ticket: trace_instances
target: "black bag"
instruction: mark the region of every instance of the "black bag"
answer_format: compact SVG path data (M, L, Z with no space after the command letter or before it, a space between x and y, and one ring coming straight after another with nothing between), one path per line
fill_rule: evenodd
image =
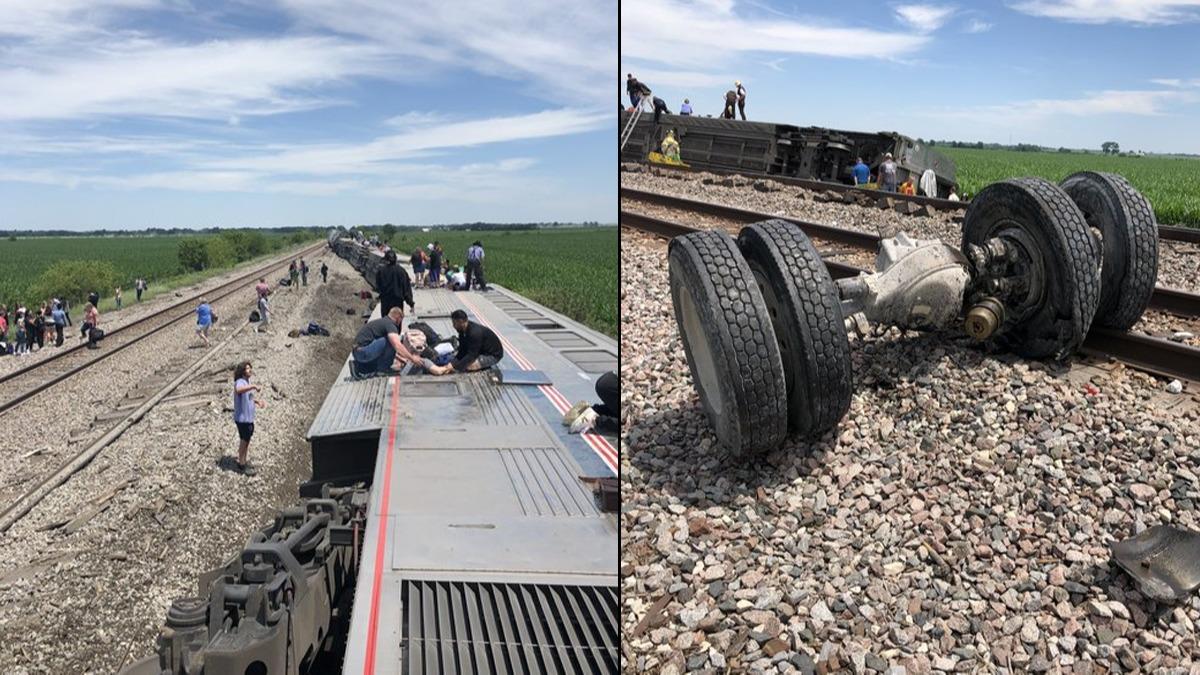
M429 346L435 345L443 341L441 337L427 323L418 321L409 324L409 328L419 330L425 335L427 343Z
M105 338L105 332L103 329L95 328L91 328L88 334L88 338L90 342L98 342Z
M261 321L261 316L257 310L253 310L250 314L249 319L250 322L257 322ZM215 322L215 317L214 320Z

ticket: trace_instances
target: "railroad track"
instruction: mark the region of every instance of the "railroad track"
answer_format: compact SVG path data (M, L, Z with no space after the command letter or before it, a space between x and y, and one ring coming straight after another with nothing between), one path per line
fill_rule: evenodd
M1082 348L1084 353L1101 358L1112 358L1131 366L1157 375L1200 383L1200 349L1145 335L1093 326ZM699 230L688 225L621 210L618 224L660 236L668 239ZM835 279L853 276L869 271L850 265L826 260L825 265ZM831 239L828 226L784 218L798 226L810 236ZM1200 297L1178 291L1170 291L1189 298L1180 302L1191 308L1200 307ZM745 220L746 223L778 218L768 214L755 214L755 220ZM727 214L707 213L721 217L730 218ZM740 209L732 209L746 214L754 213ZM670 205L678 208L687 208L676 203ZM626 196L624 187L621 196Z
M659 169L689 173L703 172L725 176L740 176L744 178L769 180L818 192L831 191L839 193L862 194L876 199L884 195L898 201L907 201L922 205L926 205L938 210L952 212L965 211L970 202L959 201L915 195L904 195L897 193L884 194L879 191L831 182L773 175L762 175L746 174L731 170L707 169L703 170L665 165L653 165ZM1200 244L1200 228L1159 225L1159 238L1163 240ZM623 197L628 188L621 188Z
M811 237L867 250L873 253L877 251L881 238L876 234L842 228L709 202L684 198L661 193L621 187L620 197L734 221L743 225L773 219L782 219L797 225ZM1158 285L1151 297L1150 308L1186 317L1200 317L1200 295ZM621 211L622 225L627 214Z
M269 271L287 264L286 260L277 260L246 273L218 287L184 299L164 309L106 333L100 350L88 350L83 340L71 347L60 347L54 354L15 371L0 376L0 389L4 392L0 402L0 416L37 395L67 379L82 372L121 351L193 315L195 304L202 296L215 302L243 289L247 282L265 275ZM289 258L309 255L324 248L326 244L322 242L290 255ZM65 330L73 330L73 325Z
M0 532L5 532L45 498L91 462L97 455L155 407L166 403L177 388L195 377L200 369L234 340L250 323L233 321L236 330L196 358L176 358L161 372L153 374L145 380L110 412L97 417L92 423L96 431L107 429L99 437L68 453L36 477L29 477L19 485L23 492L13 498L5 494L5 502L0 507ZM326 244L321 243L259 267L204 293L185 299L151 315L113 331L120 338L115 345L110 344L107 335L101 352L90 352L81 345L4 376L0 382L16 381L21 384L4 386L17 392L0 402L0 414L9 411L43 391L97 364L113 354L192 316L194 304L202 295L214 301L244 290L245 283L286 265L288 258L309 255L323 249ZM137 480L137 475L132 477L67 521L55 523L48 527L77 527L104 509L106 501Z

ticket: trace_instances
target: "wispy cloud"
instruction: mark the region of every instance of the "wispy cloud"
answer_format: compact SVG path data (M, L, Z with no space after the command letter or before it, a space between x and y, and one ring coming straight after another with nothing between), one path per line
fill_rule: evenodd
M390 70L389 61L377 48L321 37L288 38L209 42L187 46L146 40L127 45L96 45L82 50L57 50L24 56L11 67L0 71L0 120L42 120L108 117L189 117L227 121L233 116L241 117L280 114L340 104L336 96L316 93L316 87L363 75L386 76Z
M929 38L923 35L836 25L821 21L771 16L767 18L749 18L738 12L738 2L685 3L679 0L641 0L621 4L622 60L666 64L683 71L693 71L725 58L740 54L805 54L844 58L869 59L889 58L913 53L927 44Z
M953 6L923 4L898 5L895 9L896 16L901 22L922 33L929 33L935 31L944 25L956 11Z
M391 127L404 128L422 127L447 121L447 115L434 111L420 111L414 110L399 115L393 116L385 120L384 124Z
M205 6L185 0L0 0L0 181L94 189L390 197L511 203L518 194L531 194L529 172L539 167L529 142L597 131L611 126L612 65L617 61L617 7L588 0L489 0L380 2L376 0L285 0ZM469 109L466 95L439 102L427 92L457 79L486 85Z
M1073 22L1096 24L1119 22L1146 25L1173 24L1200 20L1200 0L1023 0L1011 4L1012 8L1022 13Z
M164 6L161 0L5 0L0 11L0 36L39 41L61 41L65 39L77 39L80 35L95 34L106 32L105 26L123 12L134 10L148 10Z
M1157 78L1149 80L1152 83L1174 88L1200 88L1200 78L1187 79L1171 78Z
M652 87L657 83L670 83L672 87L689 88L714 87L730 87L737 78L734 74L724 73L661 69L642 67L636 63L624 63L623 71L634 73L639 80Z
M379 137L364 143L299 145L280 152L224 159L207 163L208 168L310 174L314 175L370 173L388 169L379 164L427 156L431 151L476 147L482 145L569 135L598 129L614 123L613 114L559 108L526 115L487 118L446 123Z
M617 57L616 29L617 14L615 5L603 2L532 2L528 0L460 0L452 3L439 0L406 0L402 2L380 2L369 0L276 0L301 26L329 31L366 41L408 61L409 65L399 69L401 73L415 69L450 67L471 69L487 75L520 81L525 92L562 104L608 103L613 64Z
M971 18L963 28L965 33L976 34L983 33L989 31L993 26L993 24L977 18Z
M1182 91L1144 90L1105 90L1074 98L1054 99L1036 99L1005 104L973 106L927 111L930 115L944 117L1016 124L1023 124L1052 117L1088 117L1106 115L1161 116L1171 113L1170 106L1193 103L1200 99L1195 93Z

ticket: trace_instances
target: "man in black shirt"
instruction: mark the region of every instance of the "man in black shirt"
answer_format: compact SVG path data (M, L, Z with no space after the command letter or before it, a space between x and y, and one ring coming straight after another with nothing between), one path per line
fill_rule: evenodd
M353 374L359 376L377 372L393 373L403 367L404 362L409 362L419 366L423 365L421 359L409 351L402 341L400 330L405 312L401 306L392 307L386 316L367 322L356 335L351 365Z
M664 100L656 96L652 98L654 113L654 121L657 125L660 121L661 113L671 114Z
M378 270L376 278L376 289L380 297L381 315L386 317L392 307L399 307L407 303L411 312L415 307L411 282L406 271L397 262L397 257L394 251L390 250L384 255L385 264Z
M88 296L88 300L98 311L98 307L100 296L96 291L91 291Z
M426 371L434 375L441 375L457 372L468 372L489 369L503 358L503 349L499 337L490 329L469 320L464 310L455 310L451 315L453 325L459 336L459 345L454 359L445 366L438 366L427 360L425 364Z
M726 92L725 101L725 107L722 114L722 119L735 119L735 108L737 97L737 93L733 89Z
M322 281L324 284L327 280L328 267L326 263L322 262L321 266L320 271L322 277Z

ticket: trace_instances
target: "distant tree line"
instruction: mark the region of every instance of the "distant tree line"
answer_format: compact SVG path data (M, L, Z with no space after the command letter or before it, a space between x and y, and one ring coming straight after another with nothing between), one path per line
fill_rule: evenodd
M1095 153L1095 150L1073 149L1062 147L1055 148L1051 147L1025 143L1011 144L953 141L930 139L926 141L918 138L918 143L924 143L931 147L941 146L955 148L1005 150L1021 152L1043 152L1072 153ZM1107 155L1133 157L1141 157L1148 153L1136 151L1121 152L1119 143L1115 141L1107 141L1102 143L1099 152ZM1176 156L1193 156L1181 153Z

